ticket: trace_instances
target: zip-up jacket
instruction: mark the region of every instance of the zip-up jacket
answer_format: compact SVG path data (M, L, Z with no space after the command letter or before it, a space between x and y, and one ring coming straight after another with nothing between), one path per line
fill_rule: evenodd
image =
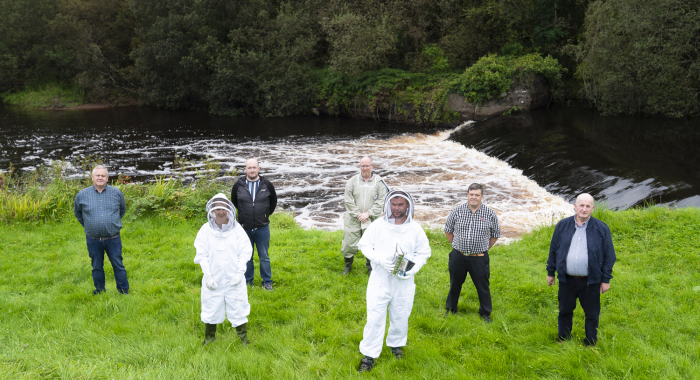
M588 283L609 283L612 278L612 269L616 260L616 256L609 228L605 223L590 216L586 231L586 236L588 252ZM567 258L572 239L575 233L575 215L562 220L557 224L551 241L548 260L546 268L549 276L554 276L556 270L559 281L566 283Z
M369 181L364 181L361 174L356 174L347 181L344 196L344 200L346 211L344 218L344 230L348 232L361 230L361 223L357 220L357 216L361 213L368 212L372 222L382 215L384 203L384 198L387 193L387 186L378 174L373 174Z
M246 176L244 175L234 184L231 194L231 201L237 210L238 221L244 229L252 229L262 227L269 224L269 217L275 210L277 203L277 196L273 185L264 176L259 176L259 182L254 201L246 185Z

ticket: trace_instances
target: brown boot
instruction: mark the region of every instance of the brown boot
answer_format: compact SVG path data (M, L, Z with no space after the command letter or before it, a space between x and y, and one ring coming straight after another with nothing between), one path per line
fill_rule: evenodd
M352 269L353 259L353 257L349 257L351 258L345 258L345 269L343 273L341 274L344 276L350 273Z
M247 323L245 323L241 325L236 327L236 331L239 338L240 338L244 345L248 345L247 338Z
M209 344L215 340L215 338L217 326L216 324L206 324L205 322L205 339L203 343L205 345Z

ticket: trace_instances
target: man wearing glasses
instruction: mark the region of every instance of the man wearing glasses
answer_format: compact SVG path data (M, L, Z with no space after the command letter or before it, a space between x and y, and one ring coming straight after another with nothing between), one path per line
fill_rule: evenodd
M354 257L358 250L357 244L370 223L382 215L384 198L387 193L387 187L379 175L372 173L373 167L372 158L365 156L360 161L360 172L348 180L345 188L344 199L346 210L344 221L344 231L341 249L345 262L344 276L351 272ZM366 259L366 266L369 274L372 270L370 261Z

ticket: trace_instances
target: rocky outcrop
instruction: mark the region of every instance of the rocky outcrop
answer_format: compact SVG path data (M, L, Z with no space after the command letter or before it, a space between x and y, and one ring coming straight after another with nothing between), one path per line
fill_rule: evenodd
M449 95L447 101L447 105L451 110L459 112L463 119L470 120L480 120L490 116L500 115L511 110L522 110L527 111L547 105L550 101L549 88L545 80L538 76L521 81L516 79L508 91L501 94L499 98L490 100L482 104L475 105L466 101L464 97L454 93Z

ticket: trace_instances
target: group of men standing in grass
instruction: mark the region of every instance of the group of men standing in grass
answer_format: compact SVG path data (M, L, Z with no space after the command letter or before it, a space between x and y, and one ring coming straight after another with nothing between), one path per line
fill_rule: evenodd
M347 181L344 196L346 210L341 251L345 261L344 276L351 272L355 255L362 251L369 276L366 295L367 319L359 349L363 356L357 371L370 371L381 353L388 308L390 324L386 343L397 360L403 357L415 292L414 276L426 263L432 252L425 232L414 219L415 204L412 195L400 189L391 190L379 175L373 173L371 157L363 157L360 162L360 172ZM246 161L246 173L233 186L230 200L223 194L216 194L206 205L207 220L195 237L195 261L203 271L201 320L205 323L205 345L215 340L216 325L228 318L243 343L247 345L247 323L250 310L246 285L252 285L254 276L253 251L257 246L263 288L273 290L269 254L269 217L276 208L277 198L274 186L259 174L260 167L256 159ZM616 257L609 228L591 215L594 209L594 198L586 193L578 195L574 206L575 215L560 221L554 230L547 262L547 284L554 285L556 271L559 279L558 342L571 339L573 311L578 298L585 313L585 345L596 345L600 310L600 295L608 290ZM468 273L476 289L480 305L478 313L485 322L491 323L491 311L489 251L501 235L497 214L483 203L484 189L479 183L472 183L467 190L467 202L452 209L446 220L444 232L452 247L448 263L450 284L446 299L446 317L456 313L463 284ZM129 294L129 285L121 253L121 220L126 210L124 196L118 189L107 185L108 173L104 166L98 165L92 171L93 185L79 192L75 199L74 212L77 219L84 226L96 295L105 291L104 256L105 251L114 269L118 292Z
M367 320L359 350L364 355L357 370L361 372L371 371L381 351L388 305L390 324L386 344L398 360L404 356L402 349L407 340L408 322L415 293L413 277L431 254L425 233L413 219L414 202L410 194L399 190L391 191L379 175L373 173L373 164L370 157L363 157L360 162L360 173L347 180L344 197L346 209L341 252L345 260L344 276L351 272L355 255L362 250L370 277L367 288ZM593 197L584 193L577 196L574 216L564 219L557 224L551 243L547 265L547 283L553 286L555 271L559 274L559 294L558 343L571 339L573 312L578 298L585 313L585 345L596 345L600 310L600 295L609 289L615 255L610 232L606 224L590 216L595 206ZM491 322L492 304L490 290L489 251L500 237L500 227L496 213L483 203L484 189L479 183L472 183L467 189L467 202L452 209L445 223L444 232L452 247L448 263L450 284L446 299L445 316L457 313L460 294L467 275L471 277L479 299L479 315L487 323ZM399 241L404 252L416 260L416 267L405 276L394 274L394 246Z

